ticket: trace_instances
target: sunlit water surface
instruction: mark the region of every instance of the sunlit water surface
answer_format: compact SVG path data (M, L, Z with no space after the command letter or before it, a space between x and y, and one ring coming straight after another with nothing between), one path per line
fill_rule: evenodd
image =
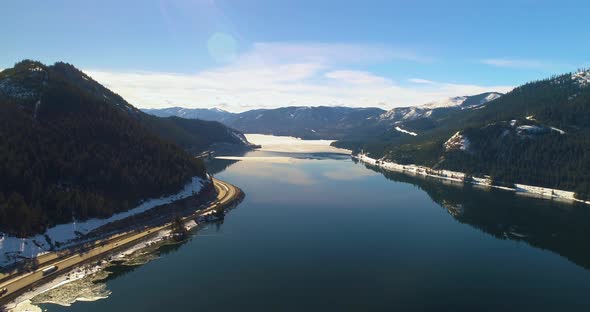
M109 298L92 302L76 302L70 308L46 303L40 306L49 311L422 311L580 311L590 309L590 208L527 198L501 191L484 191L396 174L384 173L355 163L342 151L325 148L319 150L292 148L284 153L276 145L238 157L214 160L209 168L217 177L241 187L246 194L245 200L227 216L223 224L209 226L184 244L166 247L158 258L141 266L114 268L116 272L103 282L110 293Z

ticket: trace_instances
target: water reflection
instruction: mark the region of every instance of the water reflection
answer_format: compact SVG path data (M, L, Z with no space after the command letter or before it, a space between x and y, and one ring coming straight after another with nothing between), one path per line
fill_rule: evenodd
M128 269L123 278L109 279L107 285L113 293L110 299L75 305L68 309L48 304L49 311L190 311L196 308L206 311L267 310L295 311L348 310L379 311L434 311L443 310L466 311L510 310L541 311L580 310L581 305L589 306L590 272L583 269L588 263L585 251L587 232L583 220L590 220L583 208L520 197L504 192L483 192L459 185L444 185L437 181L424 180L352 164L348 157L309 153L280 153L268 151L253 151L251 160L213 159L209 164L219 178L241 187L247 195L241 206L222 223L210 225L193 239L182 244L169 246L170 254L144 266ZM303 172L308 180L301 184L292 183L291 171ZM553 253L558 253L580 265L575 265ZM262 174L247 171L267 171Z
M500 190L481 190L469 185L465 185L458 183L443 183L439 180L428 178L410 176L400 173L391 172L363 163L364 167L383 174L389 180L413 184L427 193L432 200L448 211L448 213L461 223L468 224L499 239L507 239L525 242L535 247L552 251L587 269L590 269L590 250L588 246L590 242L590 210L586 205L562 203L549 200L533 199L518 195L514 193Z
M209 159L206 160L206 165L208 173L212 175L215 175L219 173L224 171L239 161L239 160L220 159L216 159L213 161Z
M128 254L110 261L105 267L100 269L95 273L87 275L77 280L62 285L37 295L31 299L32 307L39 310L43 308L45 312L49 308L69 307L74 303L78 301L95 301L108 298L111 294L111 290L107 288L108 283L114 281L132 273L144 265L163 256L170 255L178 252L203 231L207 231L211 229L216 232L220 232L225 218L221 218L220 220L208 223L194 228L186 239L182 241L166 240L160 241L143 248L138 249ZM239 201L225 208L225 214L238 207Z

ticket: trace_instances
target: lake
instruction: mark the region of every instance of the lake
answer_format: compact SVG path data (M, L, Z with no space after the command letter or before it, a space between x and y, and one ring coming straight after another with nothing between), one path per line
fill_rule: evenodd
M246 195L244 201L229 213L222 224L211 225L197 233L186 243L161 248L155 259L143 265L111 267L112 274L101 282L110 293L108 298L91 302L76 302L68 307L50 304L40 305L49 311L406 311L444 310L455 311L570 311L590 309L590 207L529 198L498 190L488 191L393 173L387 173L352 161L349 156L325 146L326 141L301 149L297 142L279 141L242 156L213 160L209 167L216 177L242 188ZM281 152L280 144L290 147Z

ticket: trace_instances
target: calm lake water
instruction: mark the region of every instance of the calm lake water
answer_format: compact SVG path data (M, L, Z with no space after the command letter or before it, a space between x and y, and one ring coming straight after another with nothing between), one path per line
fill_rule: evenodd
M112 294L107 299L90 302L77 302L68 308L44 303L41 307L50 311L423 311L580 311L590 309L590 208L528 198L501 191L485 191L379 171L353 162L348 156L326 153L290 153L255 151L245 156L268 157L249 160L216 160L210 165L217 177L241 187L247 195L244 201L228 214L223 224L209 226L184 244L165 248L159 258L143 265L126 269L121 268L105 282Z

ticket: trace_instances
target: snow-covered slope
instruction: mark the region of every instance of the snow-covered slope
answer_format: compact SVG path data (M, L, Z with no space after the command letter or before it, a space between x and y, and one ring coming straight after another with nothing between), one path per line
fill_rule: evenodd
M456 97L453 97L442 100L437 101L428 103L421 106L419 107L424 108L432 109L439 108L444 108L461 106L467 99L467 96L460 96Z
M572 74L571 78L575 81L582 87L590 86L590 70L583 70Z
M493 92L489 92L471 96L461 96L453 97L412 107L401 107L390 110L380 115L379 120L384 121L396 121L413 120L421 118L431 117L436 112L442 112L460 109L475 109L481 107L489 102L497 99L503 95L501 93Z
M469 151L470 143L469 139L464 135L460 132L457 132L447 140L444 144L445 151L452 151L456 150L465 151L465 152Z

